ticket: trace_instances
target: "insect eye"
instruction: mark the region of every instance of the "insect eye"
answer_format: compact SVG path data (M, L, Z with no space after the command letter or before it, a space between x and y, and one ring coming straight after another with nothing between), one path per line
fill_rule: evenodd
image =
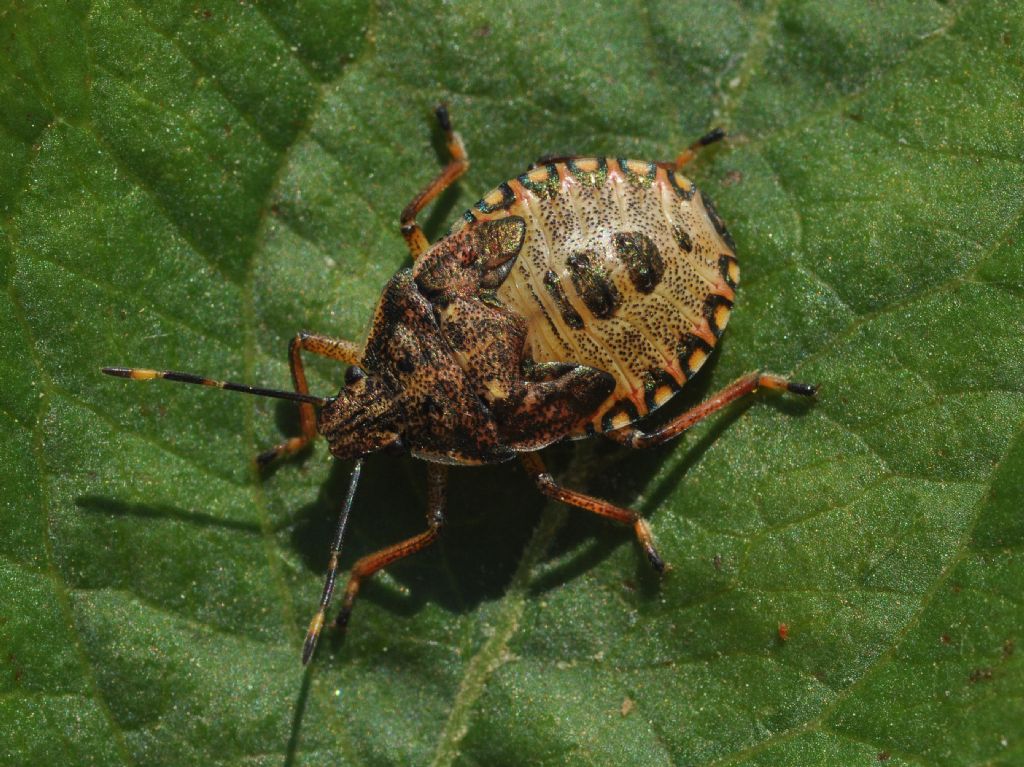
M352 384L366 377L365 371L357 365L352 365L346 370L345 377L345 384Z

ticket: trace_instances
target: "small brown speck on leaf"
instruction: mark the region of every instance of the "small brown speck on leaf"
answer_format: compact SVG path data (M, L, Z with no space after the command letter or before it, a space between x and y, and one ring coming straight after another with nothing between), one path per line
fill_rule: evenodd
M951 642L951 637L947 634L942 634L940 638L940 641L944 644L950 644Z
M877 758L876 756L877 761L882 762L888 761L891 757L890 752L884 751L878 753Z
M993 673L991 668L974 668L969 675L969 681L973 684L982 681L987 681L992 679Z
M722 185L727 187L737 185L743 181L743 174L737 170L732 170L727 173L723 179Z
M620 707L620 714L623 718L627 716L635 709L636 705L634 700L627 696L624 699Z
M14 667L14 671L13 675L15 683L20 683L23 676L23 671L17 664L15 653L10 653L8 656L8 661L11 666Z

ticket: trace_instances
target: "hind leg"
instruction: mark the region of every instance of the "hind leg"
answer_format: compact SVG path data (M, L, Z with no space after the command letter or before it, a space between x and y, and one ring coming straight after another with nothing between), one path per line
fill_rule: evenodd
M814 396L817 390L815 385L790 382L785 378L774 374L757 371L744 376L720 391L704 402L680 415L665 425L648 434L632 426L604 433L612 440L633 448L644 448L658 445L677 436L687 429L738 399L762 388L788 392L809 397Z
M603 500L561 487L552 478L538 454L529 452L521 457L522 464L541 492L545 495L567 504L599 515L633 528L634 532L652 567L659 573L664 571L665 565L654 545L652 533L646 521L633 511L616 506Z
M722 128L714 128L691 144L688 148L684 150L672 161L666 161L655 163L659 166L671 170L680 170L695 158L702 148L725 138L726 134ZM564 163L581 157L581 155L552 155L541 156L529 166L530 170L549 164Z
M722 128L714 128L706 134L695 141L686 149L679 154L674 161L660 162L656 164L667 169L679 171L686 165L696 158L699 152L702 148L725 138L726 134Z
M439 123L446 136L447 146L451 159L447 166L425 187L413 199L402 212L400 221L402 234L405 239L411 255L414 261L429 248L430 244L416 220L422 209L464 174L469 169L469 160L461 136L453 131L446 106L437 106L436 115Z

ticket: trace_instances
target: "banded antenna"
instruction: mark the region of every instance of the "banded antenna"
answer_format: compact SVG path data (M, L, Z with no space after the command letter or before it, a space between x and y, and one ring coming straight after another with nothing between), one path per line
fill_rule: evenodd
M299 392L270 389L227 381L219 381L188 373L173 371L161 371L137 368L103 367L102 372L108 375L139 381L146 381L159 379L223 389L259 396L277 398L320 406L326 405L329 399Z
M327 404L329 399L299 392L270 389L232 382L215 380L189 373L174 371L161 371L138 368L104 367L101 372L111 376L140 381L147 381L161 379L216 388L259 396L278 398L319 406ZM325 621L325 615L335 588L343 539L356 490L361 474L363 459L359 458L354 463L349 488L338 521L334 541L330 552L329 565L318 610L309 626L302 653L302 663L306 666L312 657Z

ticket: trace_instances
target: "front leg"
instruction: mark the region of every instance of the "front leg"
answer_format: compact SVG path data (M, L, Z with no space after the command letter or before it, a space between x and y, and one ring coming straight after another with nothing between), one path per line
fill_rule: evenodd
M348 341L303 331L297 334L289 343L289 359L295 391L305 394L309 392L301 352L305 351L352 365L359 364L361 351L357 345ZM316 423L316 414L311 404L304 403L299 405L301 436L293 437L258 455L255 460L260 470L279 458L296 454L305 448L317 436Z
M349 622L354 603L363 581L382 569L395 562L418 552L429 546L438 538L445 521L446 490L447 484L447 466L432 463L428 465L427 482L427 530L419 534L359 559L353 566L343 598L342 606L335 621L335 626L344 630Z

